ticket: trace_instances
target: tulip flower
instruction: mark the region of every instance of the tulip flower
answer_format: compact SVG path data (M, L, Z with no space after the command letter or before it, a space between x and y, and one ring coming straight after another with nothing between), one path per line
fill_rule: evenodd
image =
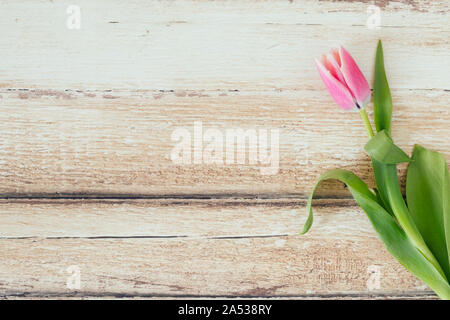
M322 56L320 60L316 59L316 64L318 71L330 94L339 106L346 110L355 109L361 109L365 107L370 100L371 91L367 81L354 60L350 54L341 46L339 50L334 49L328 54Z
M328 54L322 56L320 60L315 59L317 69L324 83L335 102L345 110L359 109L368 133L371 138L374 134L369 119L364 109L370 101L371 91L367 81L351 55L341 46L339 50L334 49Z

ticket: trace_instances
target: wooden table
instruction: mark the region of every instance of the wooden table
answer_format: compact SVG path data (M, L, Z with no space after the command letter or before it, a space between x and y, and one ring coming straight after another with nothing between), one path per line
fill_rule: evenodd
M342 184L329 182L320 189L315 206L317 217L309 235L298 235L306 218L305 202L319 173L337 167L351 169L373 187L374 183L369 160L362 147L368 139L357 113L342 112L330 98L314 68L313 58L342 43L353 55L366 75L371 80L377 39L383 39L387 72L395 104L393 137L400 146L410 151L415 142L444 153L450 161L449 69L449 1L431 1L170 1L35 1L13 0L0 3L0 295L5 298L88 298L257 297L286 298L435 298L432 292L393 259L376 236L363 212L357 207ZM228 129L279 130L279 169L277 174L261 174L261 164L242 164L176 163L170 159L175 145L173 134L179 129L189 131L193 147L195 122L224 135ZM377 9L381 22L377 28Z

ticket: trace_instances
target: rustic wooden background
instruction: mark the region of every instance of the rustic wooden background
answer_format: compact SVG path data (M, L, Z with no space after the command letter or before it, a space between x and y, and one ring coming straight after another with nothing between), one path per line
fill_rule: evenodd
M313 58L342 43L353 55L370 80L377 39L383 39L387 71L395 104L393 137L407 151L416 142L443 152L450 161L449 69L450 32L449 1L252 1L108 1L104 0L42 1L0 1L0 296L5 298L132 297L136 298L163 297L404 298L434 298L429 289L402 268L385 250L366 218L340 183L328 183L321 188L315 206L317 218L310 234L298 236L306 216L304 202L320 172L337 167L351 169L373 186L369 159L362 149L367 137L357 113L346 113L337 108L323 87L313 64ZM172 147L171 134L178 127L192 128L194 121L202 121L205 128L253 128L280 129L280 172L276 175L261 175L258 166L175 165L169 158ZM67 29L68 5L78 5L81 10L81 30ZM381 28L367 28L368 9L373 3L381 9ZM81 289L67 287L70 265L80 269ZM372 270L379 270L380 282L378 289L367 285L375 275Z

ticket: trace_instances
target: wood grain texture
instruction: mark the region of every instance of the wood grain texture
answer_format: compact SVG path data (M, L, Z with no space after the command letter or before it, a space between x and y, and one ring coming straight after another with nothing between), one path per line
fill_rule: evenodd
M341 112L325 91L313 64L313 59L341 43L352 53L366 76L371 79L377 39L383 39L386 68L395 106L393 136L397 144L409 152L415 142L442 152L450 162L449 96L450 4L447 0L405 1L256 1L121 1L117 0L37 1L0 1L0 284L0 299L49 298L59 299L225 297L231 298L348 299L435 299L435 295L394 260L379 241L364 214L354 204L342 183L325 183L319 191L314 225L307 237L297 235L306 217L304 200L321 172L336 167L351 169L373 187L370 163L362 148L367 139L358 114ZM175 144L170 138L175 129L185 128L193 135L193 124L200 121L205 129L260 129L280 131L279 172L275 175L261 175L261 165L176 165L169 158ZM81 8L81 30L67 29L67 6L76 4ZM81 268L81 290L69 290L66 285L70 265ZM381 28L369 29L366 23L372 3L380 7ZM374 266L381 273L379 289L370 290L367 284ZM406 167L400 167L403 180Z
M348 294L355 297L375 295L424 295L426 288L391 257L377 239L364 214L347 199L336 204L328 200L320 200L315 207L317 214L316 222L310 234L304 237L297 235L305 214L304 201L262 201L222 200L210 201L146 200L108 201L16 200L1 202L0 229L0 295L7 296L33 295L78 296L100 295L125 296L227 296L256 297L263 296L292 297ZM82 287L77 293L67 288L65 283L70 274L65 269L75 264L81 269ZM380 271L380 286L375 292L368 289L367 282L375 265Z
M393 291L396 295L421 293L427 288L383 251L383 245L378 242L321 239L320 243L301 239L297 237L210 240L124 239L28 239L0 240L2 264L0 290L3 295L21 294L29 292L60 295L72 291L65 285L70 274L66 269L74 264L81 269L82 295L112 295L117 294L163 296L294 296L318 293L337 294L341 291L368 294L367 283L370 277L369 268L372 264L380 268L382 275L379 293L384 294L383 290Z
M238 92L159 92L145 91L104 93L100 92L89 93L70 91L13 90L3 91L2 110L0 114L0 192L4 194L33 194L56 193L160 195L256 194L274 197L281 194L304 197L309 194L318 176L326 170L338 167L351 169L371 185L373 181L369 158L362 149L367 140L363 125L357 113L340 111L325 92L308 90L291 92L242 93ZM218 129L225 138L226 130L237 128L246 129L279 130L279 172L275 175L262 175L260 169L266 164L248 165L248 145L246 152L246 164L219 165L205 164L178 165L169 158L177 142L170 139L175 129L184 128L190 132L192 149L194 145L194 123L200 120L205 130L209 128ZM397 143L409 152L416 142L444 153L450 161L450 134L448 104L450 92L419 90L394 90L395 107L393 136ZM344 196L348 194L340 184L327 184L319 191L321 196Z
M54 200L0 200L0 238L69 238L74 237L87 238L110 237L179 237L200 238L297 236L306 218L305 201L288 199L266 200L220 199L213 200L179 199L160 199L138 200L125 199L115 200L70 200L64 199ZM316 213L314 230L308 237L314 237L316 232L334 239L345 237L352 239L363 237L373 238L369 221L352 200L325 200L314 200Z
M366 28L367 4L305 1L296 3L247 1L242 2L160 1L122 3L96 0L80 2L82 25L81 30L70 30L65 26L67 2L4 2L0 28L7 31L0 41L2 57L0 72L1 99L0 128L0 193L5 194L114 194L118 195L257 194L273 197L291 194L302 197L309 193L318 175L325 170L336 167L353 168L366 181L373 183L368 159L362 150L366 137L357 115L340 112L323 88L311 61L334 44L344 43L355 56L366 75L370 75L377 38L383 38L390 84L394 90L395 114L394 137L400 146L410 149L415 142L445 152L448 160L448 119L449 21L445 15L448 1L382 4L382 28L373 30ZM259 166L218 166L208 165L176 166L170 160L170 153L176 143L171 140L172 131L181 127L192 130L194 121L201 121L206 128L225 129L280 129L280 172L273 176L261 176ZM328 184L319 192L324 197L348 195L339 184ZM34 10L45 10L46 18L33 14Z
M450 68L448 56L449 38L448 1L422 1L415 5L394 2L383 7L381 11L381 29L369 29L366 25L369 4L360 2L308 1L144 1L128 2L100 0L92 1L77 1L81 11L81 30L71 30L66 27L66 8L74 3L67 1L8 1L2 4L0 30L6 30L0 42L2 55L0 86L7 88L14 88L106 90L116 88L166 90L236 90L311 89L322 88L313 65L314 58L328 51L330 47L342 44L350 50L366 75L371 75L377 39L382 39L388 58L386 62L392 88L417 89L449 89L446 71Z

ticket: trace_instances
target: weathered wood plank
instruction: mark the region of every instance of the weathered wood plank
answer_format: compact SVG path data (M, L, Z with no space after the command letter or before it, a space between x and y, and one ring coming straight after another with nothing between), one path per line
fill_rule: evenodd
M81 11L81 30L67 29L67 7L74 4L69 1L2 1L0 30L4 31L0 40L2 56L0 72L0 86L6 88L66 89L98 89L131 88L177 90L223 89L240 90L305 89L318 87L317 76L312 59L341 43L349 48L366 74L370 77L377 40L383 38L392 88L430 88L449 89L447 76L449 43L448 1L381 2L381 28L368 29L366 22L370 14L367 10L372 3L324 1L162 1L128 2L98 0L94 1L76 1Z
M80 269L82 286L78 294L89 296L101 295L172 296L188 295L209 296L290 296L336 294L353 295L357 296L375 294L404 295L420 294L427 288L400 266L385 250L381 242L376 237L363 213L347 199L335 204L329 200L319 200L316 209L317 217L311 233L302 237L297 234L305 217L304 202L276 201L250 201L232 200L202 201L194 200L181 202L173 200L79 201L14 200L0 202L0 295L64 295L75 293L65 287L70 265ZM372 280L377 269L380 273L380 287L374 289Z
M288 199L280 200L235 200L231 199L215 200L179 200L175 199L157 200L38 200L0 200L0 238L53 237L168 237L210 238L243 237L263 237L297 235L306 219L305 201ZM330 238L337 239L344 237L348 239L373 238L374 236L368 220L352 200L315 200L316 219L314 228L309 237L326 235Z
M386 253L381 243L375 239L351 240L323 238L318 239L289 236L275 238L211 239L0 239L0 294L7 295L28 292L57 294L73 291L66 288L66 282L71 273L66 269L72 266L79 268L81 276L81 291L86 294L114 294L126 293L135 295L144 294L148 295L253 296L302 295L335 292L369 292L367 284L374 275L372 270L380 270L380 286L378 292L390 291L400 295L404 292L421 291L427 288L409 273Z
M353 170L372 186L373 182L369 159L363 150L367 137L358 114L341 112L324 90L314 91L309 90L276 92L180 91L171 92L137 91L91 92L32 90L4 90L0 93L3 97L0 118L0 193L5 194L77 193L150 195L173 194L250 194L269 195L292 194L303 197L309 193L318 175L328 169L341 167ZM414 144L419 143L443 152L450 161L449 92L429 90L393 90L395 106L393 136L397 143L408 152ZM262 163L249 165L248 145L245 149L246 164L226 164L226 130L237 129L263 129L270 137L270 130L279 129L279 172L274 175L262 175L261 169L269 165ZM196 121L201 122L204 129L217 129L223 138L221 165L204 163L180 165L171 161L171 154L178 142L171 139L174 131L184 127L190 134L190 152L194 149L194 125ZM322 196L342 196L348 194L340 184L329 184L319 191ZM237 153L233 142L232 154ZM204 148L210 143L205 141Z

